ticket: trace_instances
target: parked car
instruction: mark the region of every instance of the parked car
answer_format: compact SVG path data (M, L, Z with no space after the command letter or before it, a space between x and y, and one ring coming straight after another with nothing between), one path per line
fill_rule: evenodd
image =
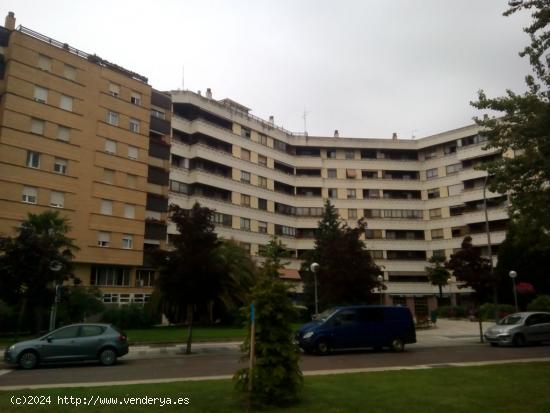
M4 355L4 361L9 364L19 365L22 369L31 369L41 363L83 361L88 360L98 360L104 365L112 365L116 363L117 358L128 353L128 342L125 334L110 324L97 324L75 324L62 327L36 339L18 342L8 347Z
M509 315L501 320L495 325L486 330L484 337L492 346L507 345L521 346L527 343L539 343L545 341L550 341L550 313L546 312L522 312Z
M416 331L410 310L406 307L394 306L349 306L330 309L320 314L311 322L301 327L296 335L296 341L303 350L309 353L326 354L334 350L342 350L374 347L378 348L389 347L395 351L400 352L404 350L405 344L416 343Z

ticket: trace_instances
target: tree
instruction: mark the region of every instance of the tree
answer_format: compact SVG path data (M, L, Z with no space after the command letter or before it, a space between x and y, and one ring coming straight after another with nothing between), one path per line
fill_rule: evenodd
M299 350L293 342L293 331L291 323L296 315L296 311L289 296L287 286L279 278L279 271L282 266L281 261L287 254L283 244L274 237L268 245L265 255L265 260L261 268L260 280L253 290L251 299L256 309L255 324L255 364L251 371L247 368L237 371L234 377L238 389L247 393L249 400L254 406L261 407L269 405L286 406L298 400L303 381L302 374L299 367ZM251 345L250 337L247 337L243 345L244 352L250 357ZM248 332L251 326L250 319L247 324Z
M314 277L309 269L312 262L319 263L319 269L317 274L319 305L322 309L334 305L363 303L372 298L372 290L378 286L377 276L382 274L381 268L376 265L361 238L366 231L367 225L364 220L359 220L354 228L349 227L341 222L334 206L327 199L324 209L323 216L319 223L315 238L315 247L306 258L301 270L301 275L304 280L305 298L309 307L312 308L313 301Z
M445 261L445 257L443 256L433 255L429 261L433 266L426 267L426 271L429 279L433 285L437 285L439 288L439 295L441 299L443 296L442 287L447 285L450 272L444 267Z
M243 297L243 291L251 284L254 268L250 261L236 244L224 243L217 239L212 220L213 210L195 203L190 210L183 209L176 205L170 205L171 220L177 225L178 233L173 238L173 251L158 251L156 257L159 269L159 277L156 285L159 292L161 309L173 321L179 321L185 316L188 329L186 353L191 354L192 332L195 314L211 314L214 303L229 304Z
M64 288L61 297L58 309L57 316L62 325L77 322L84 322L87 318L100 313L104 310L105 306L101 300L102 296L101 290L96 287L88 287L77 285Z
M485 115L475 118L475 122L483 128L482 133L489 138L487 148L499 148L506 156L484 166L492 178L489 186L492 191L504 193L509 191L512 212L519 216L528 217L546 231L550 230L550 157L550 59L548 52L550 45L550 33L548 29L550 20L550 5L547 0L511 1L511 6L503 15L508 16L525 9L532 10L533 22L523 30L530 35L531 42L519 55L529 58L533 73L526 76L527 91L523 94L517 94L510 90L506 90L506 96L495 98L488 98L482 89L478 94L478 101L470 103L478 109L495 111L500 113L499 117ZM514 156L507 156L512 151Z
M34 312L35 323L34 330L40 330L43 315L48 313L44 310L52 305L56 285L74 277L72 260L74 256L73 252L78 249L71 239L67 235L70 230L68 220L60 216L57 211L46 211L40 214L29 214L27 219L17 228L15 237L3 237L0 242L0 298L8 304L19 305L18 331L21 328L29 306Z

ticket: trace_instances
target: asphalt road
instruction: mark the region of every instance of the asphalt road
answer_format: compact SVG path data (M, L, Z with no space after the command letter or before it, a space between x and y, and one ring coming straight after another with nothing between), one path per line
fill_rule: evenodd
M0 390L9 386L52 384L96 383L126 381L189 378L196 377L232 375L243 363L239 361L240 355L233 352L221 354L203 354L187 356L170 356L133 359L120 359L116 366L104 367L94 363L71 365L42 366L32 371L26 371L8 367L0 363ZM402 353L366 351L319 356L303 355L301 362L302 371L307 372L352 369L423 366L444 366L451 363L494 361L540 358L550 358L550 345L534 346L519 348L496 348L481 344L452 347L410 348Z

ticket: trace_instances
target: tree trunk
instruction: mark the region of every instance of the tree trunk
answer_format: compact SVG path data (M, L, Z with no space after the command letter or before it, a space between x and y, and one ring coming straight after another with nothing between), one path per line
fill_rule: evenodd
M437 285L439 286L439 296L441 300L443 297L442 285L441 284Z
M191 354L192 334L193 320L193 316L194 308L193 304L188 304L187 307L187 317L188 329L187 338L186 353L187 355Z
M480 343L484 343L483 333L483 329L481 316L480 311L478 306L477 315L479 325L480 339Z

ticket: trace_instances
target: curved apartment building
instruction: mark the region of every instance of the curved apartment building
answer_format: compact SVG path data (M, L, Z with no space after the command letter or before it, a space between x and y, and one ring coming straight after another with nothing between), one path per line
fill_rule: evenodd
M330 199L343 219L351 225L364 216L368 223L366 243L376 262L383 266L385 283L384 300L388 303L406 304L422 313L435 306L438 287L431 285L426 275L427 260L434 254L444 254L448 257L459 247L465 235L470 234L475 245L487 255L487 238L484 212L483 189L486 173L473 167L501 155L495 150L484 151L484 137L478 134L479 128L473 125L416 140L355 138L334 137L320 137L293 133L250 114L249 109L229 99L213 100L210 89L205 96L187 91L171 91L173 105L170 186L170 202L189 209L195 201L216 210L216 229L220 237L237 239L255 257L274 234L292 251L293 259L284 275L295 279L304 252L314 247L314 233L326 199ZM487 191L488 217L494 256L505 236L507 219L506 196ZM454 303L459 289L452 281L443 291ZM168 237L176 231L175 226L168 224Z

